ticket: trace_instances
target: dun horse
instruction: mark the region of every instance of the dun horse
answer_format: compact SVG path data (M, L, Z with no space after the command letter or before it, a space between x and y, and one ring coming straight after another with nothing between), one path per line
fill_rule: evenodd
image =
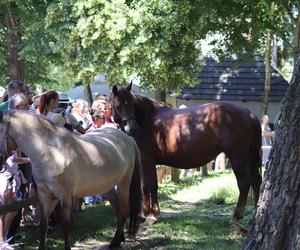
M53 125L43 118L26 112L11 112L4 115L0 112L0 138L3 142L1 145L2 161L18 146L31 160L33 169L33 174L38 190L38 198L42 207L41 229L39 249L46 249L47 222L49 215L59 200L62 207L62 227L65 239L65 249L71 249L68 235L72 202L72 197L81 197L94 194L106 193L118 216L117 229L111 243L112 247L119 246L124 239L124 225L127 217L130 217L129 234L135 234L138 228L138 218L141 207L140 153L133 139L121 131L111 128L99 129L82 136L77 136L65 129ZM113 192L114 185L118 185L118 194Z
M127 87L113 87L111 97L114 118L120 125L123 130L134 137L140 149L142 158L143 180L144 198L142 212L146 215L151 214L155 216L159 213L159 209L157 193L158 186L155 165L161 164L184 169L194 168L202 166L215 158L219 153L224 152L231 161L232 168L236 177L239 190L239 196L232 222L237 223L242 218L250 186L254 189L256 203L258 201L259 191L262 178L259 171L261 164L260 150L261 144L261 129L259 119L244 107L228 102L217 102L204 105L200 105L185 109L177 109L160 102L154 101L131 92L131 84Z

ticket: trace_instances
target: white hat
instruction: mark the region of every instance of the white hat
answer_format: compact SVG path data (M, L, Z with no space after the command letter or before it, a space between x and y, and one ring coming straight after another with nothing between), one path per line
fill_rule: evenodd
M69 103L70 102L69 99L68 94L64 93L58 93L59 97L59 103Z

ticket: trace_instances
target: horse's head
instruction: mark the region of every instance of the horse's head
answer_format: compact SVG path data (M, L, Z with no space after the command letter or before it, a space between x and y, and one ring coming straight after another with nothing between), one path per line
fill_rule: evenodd
M126 88L124 87L118 87L114 85L112 90L111 99L113 117L115 121L119 124L123 131L124 131L129 135L133 136L138 132L139 128L139 127L136 121L135 110L135 102L136 100L134 96L131 92L132 83L130 83Z

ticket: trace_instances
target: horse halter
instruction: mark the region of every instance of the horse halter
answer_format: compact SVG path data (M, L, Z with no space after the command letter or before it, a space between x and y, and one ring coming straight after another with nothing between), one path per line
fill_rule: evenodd
M113 100L112 102L112 106L113 112L116 116L117 117L116 121L117 123L117 120L123 123L128 121L129 120L136 120L136 119L133 115L123 118L122 117L122 116L115 107Z
M11 116L10 113L7 121L7 127L6 125L4 136L2 140L3 149L2 150L2 156L3 160L2 164L2 168L0 172L0 173L5 172L7 168L6 161L9 156L8 147L8 137L10 121Z

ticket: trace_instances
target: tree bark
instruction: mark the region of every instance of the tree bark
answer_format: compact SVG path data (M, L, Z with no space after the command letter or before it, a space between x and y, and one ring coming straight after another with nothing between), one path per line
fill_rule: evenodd
M268 31L267 38L267 42L265 56L265 75L264 90L264 94L262 106L262 114L266 114L268 113L268 109L269 95L271 83L271 72L272 74L271 59L272 41L272 35L271 31Z
M11 80L19 80L24 81L24 61L20 59L20 49L18 48L18 44L21 44L21 34L18 30L18 25L13 15L13 11L12 10L17 8L16 4L12 3L6 5L6 11L4 15L4 19L5 25L7 29L7 38L5 46L8 54L7 63L7 68L10 81Z
M157 90L155 93L155 98L157 101L166 102L166 92L162 90Z
M171 171L171 181L175 183L180 183L180 170L176 168L173 168L172 166Z
M293 75L292 79L282 104L280 121L277 128L274 144L270 155L270 159L261 188L258 204L253 220L252 226L247 239L242 248L243 249L270 249L274 250L289 249L300 249L300 154L300 60L300 53L295 63Z
M295 62L299 51L300 35L300 13L299 15L300 9L300 4L298 4L297 7L298 14L297 17L295 30L294 45L294 56Z
M264 94L262 106L262 115L267 114L268 112L269 95L271 84L271 75L272 71L271 62L272 46L273 34L271 30L268 30L267 33L267 38L265 56L265 77L264 90ZM275 2L271 2L270 8L270 12L269 17L270 21L273 21L274 17Z
M201 176L203 177L207 177L208 175L208 165L207 164L203 166L202 167Z
M86 99L90 107L92 107L93 100L92 95L91 89L89 84L88 81L84 81L86 82L82 82L84 83L82 84L85 96Z

